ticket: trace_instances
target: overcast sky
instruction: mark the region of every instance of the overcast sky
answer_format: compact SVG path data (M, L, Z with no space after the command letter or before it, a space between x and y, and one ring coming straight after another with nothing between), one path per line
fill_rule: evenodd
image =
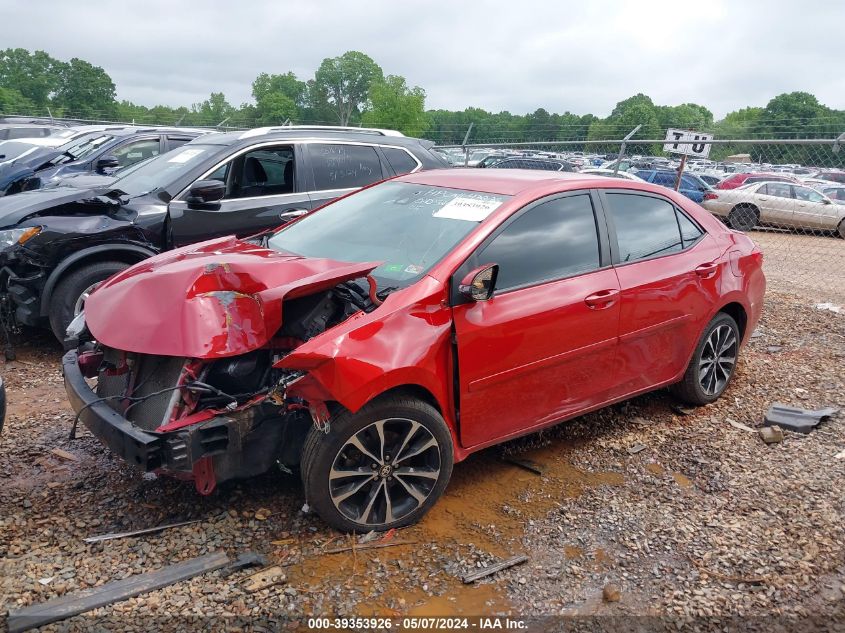
M522 114L543 107L550 111L606 116L617 101L642 91L664 106L693 101L708 106L718 118L739 107L764 104L778 93L799 90L811 92L830 108L845 109L845 78L841 28L845 21L845 3L840 0L616 0L471 2L431 0L426 2L306 0L295 2L279 0L178 0L38 2L31 0L0 0L0 46L44 50L63 61L76 56L103 67L116 82L118 97L146 105L188 105L206 99L211 91L222 91L234 106L251 99L251 82L259 72L282 73L291 70L303 80L311 78L322 59L355 49L369 54L388 74L399 74L427 91L427 108L461 109L471 106Z

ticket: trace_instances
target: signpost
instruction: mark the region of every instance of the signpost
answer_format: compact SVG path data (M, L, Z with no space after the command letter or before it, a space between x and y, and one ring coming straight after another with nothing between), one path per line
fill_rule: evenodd
M677 192L680 186L682 174L685 167L687 157L692 156L698 158L708 158L711 144L708 141L713 141L713 135L686 130L676 129L671 128L667 130L663 150L670 153L682 155L681 163L678 169L678 172L674 188Z

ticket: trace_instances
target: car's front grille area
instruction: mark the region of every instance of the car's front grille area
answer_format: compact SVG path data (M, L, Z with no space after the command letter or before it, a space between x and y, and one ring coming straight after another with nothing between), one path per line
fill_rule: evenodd
M186 359L181 357L159 356L132 353L126 354L126 363L129 369L122 373L120 369L124 365L122 352L104 347L104 360L110 370L99 372L97 391L99 397L120 396L130 396L144 399L139 401L129 401L119 398L113 398L107 401L110 407L144 430L154 430L163 424L176 386Z

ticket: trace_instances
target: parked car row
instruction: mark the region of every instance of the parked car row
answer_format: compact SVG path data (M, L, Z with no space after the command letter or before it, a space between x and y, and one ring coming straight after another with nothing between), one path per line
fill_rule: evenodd
M275 227L333 199L382 179L415 171L448 166L431 148L432 143L383 130L281 127L256 129L245 132L194 135L160 130L108 130L87 134L76 141L78 161L96 165L105 152L143 161L116 178L87 178L79 186L42 188L0 198L0 312L15 323L33 326L48 325L60 341L70 321L81 311L91 290L105 279L139 261L166 250L225 235L246 236ZM65 166L61 163L51 166L50 173Z

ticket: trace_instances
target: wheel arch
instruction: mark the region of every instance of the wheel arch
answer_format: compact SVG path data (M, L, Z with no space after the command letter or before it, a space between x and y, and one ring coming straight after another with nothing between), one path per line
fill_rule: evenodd
M724 313L732 317L739 327L740 333L740 340L744 342L746 339L746 333L748 322L748 313L745 307L738 301L731 301L720 308L713 314Z
M49 306L57 285L66 274L86 264L110 261L120 261L132 265L157 254L154 250L137 245L127 244L104 244L87 248L72 254L60 262L50 274L41 293L40 313L43 318L49 314Z

